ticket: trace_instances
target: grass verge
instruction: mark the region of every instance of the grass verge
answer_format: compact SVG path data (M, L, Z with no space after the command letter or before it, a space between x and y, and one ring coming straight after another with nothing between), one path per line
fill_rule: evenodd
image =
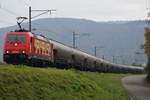
M148 76L146 78L149 83L150 83L150 75L146 75Z
M100 73L84 72L73 70L62 70L51 68L44 69L36 68L32 68L25 66L20 65L16 66L12 65L0 65L0 100L130 100L130 99L127 94L127 93L123 88L121 84L120 79L126 75L120 74L106 74Z

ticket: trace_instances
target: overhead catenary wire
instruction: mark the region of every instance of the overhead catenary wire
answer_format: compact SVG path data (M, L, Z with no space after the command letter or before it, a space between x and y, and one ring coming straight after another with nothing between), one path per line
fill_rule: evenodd
M29 7L30 6L29 3L26 3L25 0L21 0L21 1L23 3L24 3L25 6ZM20 0L18 0L19 2ZM26 1L27 1L28 0L26 0Z
M3 10L12 15L16 17L19 16L21 16L5 8L0 8Z
M64 29L64 30L70 32L71 33L75 32L73 33L76 33L76 35L85 36L89 36L91 34L87 33L81 33L74 30L76 29L72 29L68 27L64 26L60 24L58 25Z
M74 33L70 35L74 35L73 37L74 37L72 41L73 42L73 44L75 44L75 41L74 40L75 40L75 35L79 35L79 36L89 36L89 34L88 33L82 33L80 34L80 32L77 32L77 33L74 31L72 29L68 28L65 26L59 24L60 27L62 27L65 31L68 31L69 33ZM46 31L47 32L55 33L55 34L62 34L60 32L54 32L54 31L48 29L37 29L37 32L39 30L39 31ZM69 36L68 38L68 35L65 38L67 38L68 40L72 39L72 37ZM68 44L75 48L75 45ZM74 35L74 34L76 34ZM68 41L69 42L69 41ZM76 47L77 48L77 47ZM79 48L78 48L79 49Z
M33 31L41 31L50 32L56 34L60 34L57 32L52 31L54 30L47 29L37 28L39 29L34 28L36 29L33 28Z
M58 34L62 34L62 33L54 31L54 30L43 28L37 28L39 29L33 28L32 30L36 32L36 31L43 32L43 31L52 33L58 36L61 36ZM36 25L41 25L42 24L37 24L36 22ZM65 37L65 38L70 39L69 37ZM31 24L35 25L34 23Z
M48 29L40 29L42 28L38 29L33 30L33 32L36 31L34 32L38 31L36 32L42 32L42 33L45 32L49 32L54 34L58 36L59 36L60 39L61 36L57 34L61 34ZM48 36L45 36L56 41L63 42L61 41ZM70 38L66 37L64 38L68 38L68 39ZM41 34L41 33L40 33L40 34Z
M40 28L36 29L38 28L34 28L31 30L36 31L41 31L50 32L56 34L61 34L58 32L54 31L50 29L46 29ZM37 24L31 23L34 25L42 25L37 23L35 23Z
M10 25L14 25L16 21L14 21L17 17L21 16L23 14L17 14L19 13L12 10L8 9L8 7L6 7L1 4L0 5L0 10L6 13L7 13L8 16L8 14L12 16L11 18L14 22L10 22L11 20L10 21L0 20L1 23ZM4 15L5 15L5 14L4 13Z
M0 9L16 17L20 16L21 15L17 13L10 10L6 8L1 5L0 4Z
M0 20L1 23L7 24L11 25L9 24L15 24L15 23L8 21Z
M19 15L5 8L0 5L0 10L1 10L11 15L15 18ZM9 21L7 20L8 21L2 20L0 20L0 22L6 25L6 24L9 25L14 25L16 23L14 22Z

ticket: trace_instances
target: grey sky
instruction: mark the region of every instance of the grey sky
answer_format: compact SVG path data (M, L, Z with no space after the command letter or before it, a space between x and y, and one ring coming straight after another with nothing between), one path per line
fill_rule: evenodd
M4 9L0 9L0 27L2 27L10 25L14 25L16 22L16 17L19 16L28 16L28 6L31 5L32 7L32 9L49 9L54 8L52 9L57 9L57 12L56 12L51 16L46 15L41 17L65 17L78 18L82 18L89 19L97 21L124 20L128 20L145 19L148 7L148 1L150 0L0 0L1 7Z

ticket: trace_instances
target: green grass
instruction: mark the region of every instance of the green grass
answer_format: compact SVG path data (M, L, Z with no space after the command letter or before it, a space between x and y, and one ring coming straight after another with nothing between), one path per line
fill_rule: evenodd
M36 68L32 68L25 66L20 66L22 65L17 66L9 65L0 65L0 100L130 100L128 96L126 91L123 88L121 84L120 79L126 75L120 74L106 74L100 73L84 72L73 70L74 69L68 70L61 70L52 68L44 69Z
M149 83L150 83L150 75L148 74L146 78Z

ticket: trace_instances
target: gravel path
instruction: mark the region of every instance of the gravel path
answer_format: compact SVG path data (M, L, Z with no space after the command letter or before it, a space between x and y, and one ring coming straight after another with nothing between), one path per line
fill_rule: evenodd
M150 100L150 84L148 84L145 80L146 75L135 75L133 76L129 76L122 79L123 86L127 89L128 92L132 99L133 100Z

